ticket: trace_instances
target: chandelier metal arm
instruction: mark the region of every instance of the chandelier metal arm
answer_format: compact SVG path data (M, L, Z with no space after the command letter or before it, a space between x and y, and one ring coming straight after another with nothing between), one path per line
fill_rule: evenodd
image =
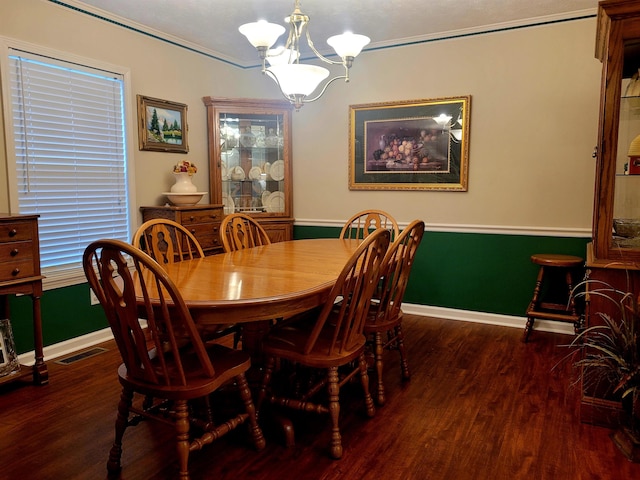
M346 81L344 82L349 82L348 69L346 75L337 76L331 79L325 84L320 93L316 96L310 99L304 99L303 103L309 103L315 101L321 97L324 93L328 86L335 81L340 79L344 79Z
M310 36L309 30L307 27L306 32L306 39L308 44L310 48L317 57L322 61L328 64L336 65L340 64L345 66L345 61L341 59L340 61L331 60L323 55L316 49L312 40Z

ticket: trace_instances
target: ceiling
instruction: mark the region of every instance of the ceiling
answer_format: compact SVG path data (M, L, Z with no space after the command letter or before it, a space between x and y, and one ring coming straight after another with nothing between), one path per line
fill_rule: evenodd
M372 40L365 50L515 27L593 16L597 10L598 0L324 0L301 0L301 11L310 17L309 30L316 47L323 52L331 52L325 41L328 37L348 30L369 36ZM257 52L238 31L238 25L262 19L284 25L284 18L293 11L295 0L51 0L58 4L142 31L179 43L240 66L249 66L257 64ZM286 34L281 37L280 43L284 42Z

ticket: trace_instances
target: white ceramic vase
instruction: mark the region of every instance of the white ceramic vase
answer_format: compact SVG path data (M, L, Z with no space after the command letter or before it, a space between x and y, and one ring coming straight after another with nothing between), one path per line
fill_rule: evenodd
M181 172L177 173L174 173L175 179L175 184L171 187L170 191L173 193L192 193L197 192L197 186L192 183L192 177L189 173L185 172Z

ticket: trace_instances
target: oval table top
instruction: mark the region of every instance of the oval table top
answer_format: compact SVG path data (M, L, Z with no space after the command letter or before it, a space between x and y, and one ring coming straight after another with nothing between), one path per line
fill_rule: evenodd
M255 321L289 316L322 305L344 265L359 245L360 240L326 239L308 239L283 242L169 264L165 269L180 291L196 323L203 325L214 325Z

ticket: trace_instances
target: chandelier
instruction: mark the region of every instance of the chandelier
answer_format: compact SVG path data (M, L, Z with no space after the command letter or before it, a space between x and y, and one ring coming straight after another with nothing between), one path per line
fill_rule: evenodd
M284 97L299 110L303 104L315 101L322 96L329 85L340 78L349 83L349 71L354 59L370 41L368 37L348 32L328 38L327 43L334 49L340 60L332 60L319 53L312 42L308 29L309 17L300 11L300 0L295 0L294 12L284 20L289 24L289 34L284 46L273 49L271 48L285 31L285 27L262 20L240 26L239 30L258 51L262 62L262 73L267 75L275 81ZM327 81L316 96L310 97L322 82L329 77L329 69L319 66L300 63L300 40L304 36L309 47L321 62L333 65L342 65L345 73L336 76Z

